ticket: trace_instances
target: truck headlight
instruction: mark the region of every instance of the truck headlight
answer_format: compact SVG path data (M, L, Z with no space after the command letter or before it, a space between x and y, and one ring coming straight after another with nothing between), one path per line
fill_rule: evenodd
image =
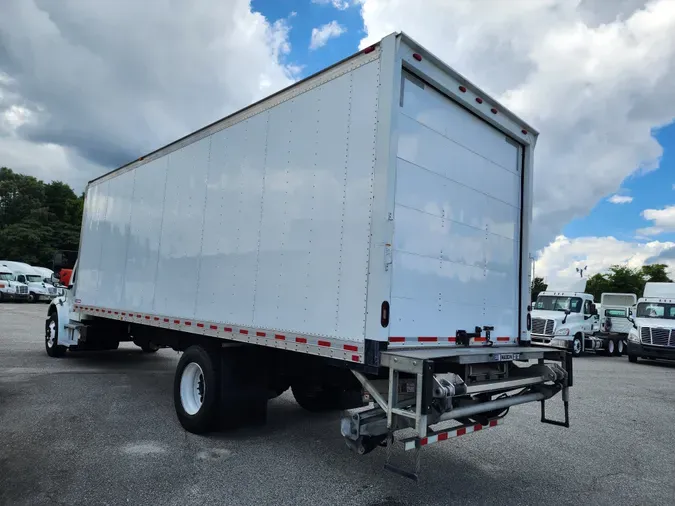
M628 340L632 342L640 342L640 339L638 333L633 330L631 330L628 335Z
M563 328L555 331L555 335L558 336L569 336L570 332L571 331L567 328Z

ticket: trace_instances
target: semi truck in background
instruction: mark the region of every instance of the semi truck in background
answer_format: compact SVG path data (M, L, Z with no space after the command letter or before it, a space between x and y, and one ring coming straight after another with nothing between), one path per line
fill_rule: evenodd
M121 341L132 341L150 352L164 346L182 352L174 380L174 409L181 425L191 433L264 422L268 400L290 388L299 405L309 411L346 409L339 427L348 447L360 455L383 446L419 451L422 447L501 424L510 407L531 402L541 402L541 422L568 427L572 361L567 350L537 345L530 340L528 237L532 215L533 153L537 132L404 34L393 34L353 56L263 100L95 180L87 185L80 248L68 292L50 305L45 324L45 348L50 357L63 356L68 350L113 349ZM564 405L564 421L550 420L545 413L546 401L560 394ZM420 468L402 469L388 453L386 468L415 479Z
M609 354L623 355L627 347L628 335L633 325L630 319L634 312L637 301L637 295L630 293L601 293L600 316L600 329L596 337L608 340L606 348Z
M16 300L24 301L28 300L29 296L28 286L24 283L17 281L13 271L7 267L4 267L0 262L0 302Z
M581 279L574 283L574 286L566 287L556 290L548 290L540 293L533 305L532 318L532 341L539 344L564 349L569 349L576 358L585 351L593 348L592 336L599 330L599 319L593 296L584 292L586 285L586 279Z
M43 274L28 264L22 262L18 262L5 260L0 260L0 265L4 268L12 273L15 281L26 284L28 288L28 301L33 302L45 301L48 302L55 298L58 294L58 290L50 283L44 281Z
M629 361L635 363L639 358L675 360L675 283L669 283L647 282L642 297L638 300L634 316L630 318L632 327L628 334L628 355Z

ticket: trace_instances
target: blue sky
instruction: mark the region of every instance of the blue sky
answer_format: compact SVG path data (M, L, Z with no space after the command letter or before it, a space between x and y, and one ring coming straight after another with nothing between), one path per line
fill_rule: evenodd
M290 35L291 51L287 61L302 66L301 77L305 77L357 51L359 42L365 35L359 9L352 7L344 10L336 9L329 0L317 0L313 3L307 0L252 0L252 8L262 13L271 22L286 18L291 28ZM643 242L649 239L637 237L636 231L653 224L640 215L644 209L661 209L672 204L675 200L675 124L653 132L664 149L660 169L643 174L635 174L624 181L618 194L633 197L632 203L614 204L603 198L587 216L571 221L560 232L570 238L594 236L613 236L620 240L631 242ZM322 47L313 50L309 47L313 29L335 21L346 30L340 35L331 39ZM675 233L667 233L657 236L660 241L675 241Z
M307 0L252 0L252 9L262 13L270 22L288 18L291 13L296 13L289 21L291 28L289 39L291 46L291 53L288 60L303 66L302 77L310 75L329 65L334 63L357 51L359 42L365 35L359 9L354 7L342 10L336 9L329 1L324 4L314 3ZM323 47L313 50L309 49L313 29L327 24L335 20L347 30L338 37L332 39Z
M588 216L574 220L565 227L563 233L570 238L584 236L611 235L621 240L630 241L635 240L636 230L650 226L651 222L641 217L641 212L646 209L661 209L675 202L675 125L671 124L654 132L654 135L664 150L659 169L642 174L635 174L624 181L619 194L633 197L633 202L622 204L612 204L605 198L597 204ZM660 241L675 241L675 233L665 233L658 236ZM638 242L646 240L638 238Z

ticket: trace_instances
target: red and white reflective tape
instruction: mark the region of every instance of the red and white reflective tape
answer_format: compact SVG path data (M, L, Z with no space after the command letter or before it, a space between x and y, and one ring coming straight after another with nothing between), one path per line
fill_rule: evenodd
M464 426L456 428L452 430L440 432L423 438L415 438L403 440L405 451L416 449L418 447L426 446L452 438L457 437L491 428L503 424L503 418L490 420L487 425L477 424L470 426Z
M413 345L417 346L430 345L456 345L456 337L427 336L405 337L392 336L388 338L389 343L396 345L408 346ZM497 337L491 337L492 342L505 344L509 343L516 344L518 339L505 336L499 336ZM471 338L470 344L483 344L487 342L486 337L479 337L475 338Z
M364 363L364 344L356 342L347 344L344 340L301 334L280 332L256 328L243 327L215 322L173 317L98 307L84 304L74 304L74 310L92 316L130 322L196 334L210 336L235 341L255 344L342 360L357 363Z

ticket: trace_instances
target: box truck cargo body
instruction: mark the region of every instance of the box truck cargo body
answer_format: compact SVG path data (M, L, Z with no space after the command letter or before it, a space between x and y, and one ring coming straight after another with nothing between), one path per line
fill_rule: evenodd
M54 304L46 328L58 330L58 347L79 346L84 332L90 344L100 332L109 342L111 325L127 330L129 340L184 349L221 343L244 344L231 353L264 353L269 364L291 359L295 371L282 370L298 399L297 379L306 365L315 377L331 372L318 391L367 391L385 425L378 438L412 422L418 433L413 446L419 447L427 434L434 380L432 362L467 376L452 387L458 397L441 412L461 409L477 377L502 383L499 394L517 378L542 402L570 384L570 363L565 352L529 346L529 228L532 212L532 152L538 133L402 33L398 34L270 97L89 183L87 190L78 263L67 299L72 311L64 316ZM410 400L397 400L396 384L408 375L419 381ZM502 412L486 389L477 401L495 416ZM543 361L537 372L511 362L525 357ZM397 413L406 401L414 416ZM477 363L485 363L485 376L477 374ZM559 363L543 365L545 357Z

